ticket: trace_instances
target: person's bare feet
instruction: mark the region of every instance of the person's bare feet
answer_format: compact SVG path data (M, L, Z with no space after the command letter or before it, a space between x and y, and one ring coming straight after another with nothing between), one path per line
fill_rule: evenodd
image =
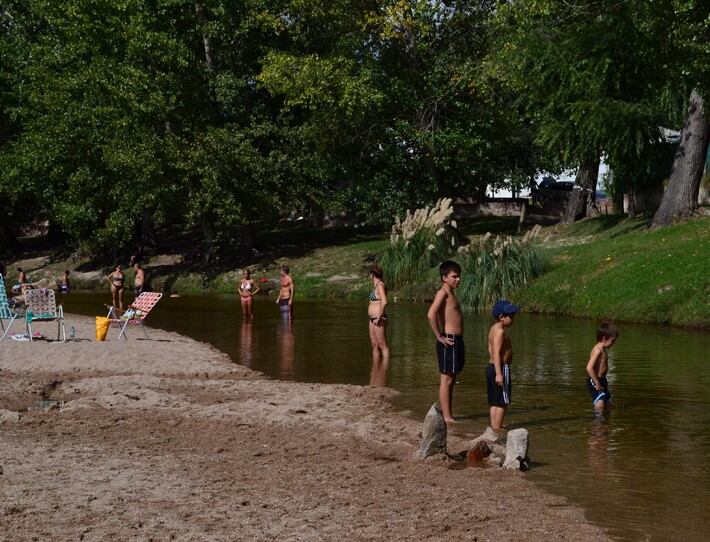
M447 431L452 431L454 426L456 423L456 421L452 418L445 418L444 420L447 427Z

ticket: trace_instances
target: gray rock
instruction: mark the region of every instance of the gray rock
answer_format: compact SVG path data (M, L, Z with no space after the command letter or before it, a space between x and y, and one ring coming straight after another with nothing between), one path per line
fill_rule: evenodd
M482 441L489 445L499 443L499 435L495 431L488 427L483 434L473 439L469 445L469 449L473 449Z
M503 467L507 469L526 470L529 468L528 449L528 429L520 428L509 431L507 435L506 446L506 455Z
M21 416L19 412L10 411L8 410L0 409L0 423L16 423L20 421Z
M447 428L442 415L439 405L435 403L430 408L425 418L423 428L419 454L420 458L426 458L438 454L446 453L447 445Z

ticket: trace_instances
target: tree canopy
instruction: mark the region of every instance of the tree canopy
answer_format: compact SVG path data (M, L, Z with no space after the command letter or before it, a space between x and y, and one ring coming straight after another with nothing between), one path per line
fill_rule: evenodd
M9 250L23 225L47 221L51 233L71 247L80 244L102 252L149 241L155 228L166 226L200 233L206 253L218 253L249 243L250 228L293 214L348 213L356 220L371 224L389 224L395 214L440 197L482 197L488 187L524 184L537 170L576 167L591 156L606 155L612 165L628 177L643 178L647 163L658 154L658 126L680 126L690 90L708 89L708 9L697 0L556 2L549 0L501 3L493 0L73 0L7 0L0 10L0 243Z

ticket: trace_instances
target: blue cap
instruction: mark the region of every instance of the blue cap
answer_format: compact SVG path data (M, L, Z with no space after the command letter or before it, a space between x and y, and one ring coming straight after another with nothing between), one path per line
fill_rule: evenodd
M497 320L501 317L499 316L506 314L511 315L520 311L520 307L506 300L498 300L494 305L492 309L492 316Z

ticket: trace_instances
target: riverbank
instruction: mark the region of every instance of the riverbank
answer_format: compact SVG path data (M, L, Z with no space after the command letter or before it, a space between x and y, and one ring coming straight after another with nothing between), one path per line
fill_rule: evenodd
M21 421L2 423L0 507L4 535L13 540L52 539L114 540L132 539L225 540L373 540L509 539L604 540L604 532L585 521L581 510L542 492L519 473L473 469L450 470L445 462L413 461L421 425L394 412L388 401L393 392L387 389L341 385L304 384L271 380L234 363L211 347L173 333L151 330L152 341L94 343L91 319L69 315L80 339L69 343L3 341L0 347L0 409L22 411ZM63 401L60 407L44 411L50 401ZM452 449L464 448L465 442L453 439ZM39 330L50 336L51 325Z
M572 225L544 228L538 238L539 248L547 262L546 272L513 296L527 311L622 321L660 323L710 329L710 276L706 270L710 257L710 218L706 217L652 231L648 230L650 217L628 219L621 216L606 216L582 221ZM348 230L338 232L301 232L271 239L268 252L257 255L248 267L267 293L277 285L280 264L289 265L298 286L297 298L362 298L372 286L367 276L369 267L389 242L385 236ZM229 266L206 273L201 265L186 263L179 253L152 256L144 265L152 287L157 290L179 294L234 293L242 271ZM105 270L88 260L56 260L47 255L37 256L8 264L10 272L19 265L26 269L33 280L55 281L66 267L71 269L75 288L106 291ZM401 291L390 291L392 298L425 301L431 299L437 286L437 273L433 270L427 277ZM487 231L509 234L515 222L483 219L462 226L466 235L481 235ZM132 281L132 270L126 270L128 282Z
M544 231L541 249L548 263L546 272L518 293L516 298L528 311L622 321L669 324L710 329L710 273L707 266L710 261L710 218L706 217L655 230L649 230L650 217L623 220L619 217L602 217L563 227L555 226Z

